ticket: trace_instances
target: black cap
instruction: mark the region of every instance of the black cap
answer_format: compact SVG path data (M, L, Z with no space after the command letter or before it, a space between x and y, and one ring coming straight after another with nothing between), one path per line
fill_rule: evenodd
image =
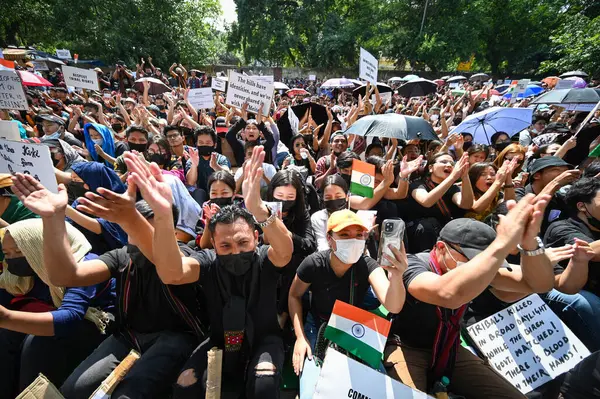
M438 240L443 242L460 246L460 251L470 260L483 251L496 239L496 233L494 229L486 224L476 220L468 218L459 218L451 221L444 226L440 232Z
M542 157L531 161L528 167L529 172L531 177L538 172L550 167L559 167L563 166L573 168L573 165L566 162L562 159L558 157L554 156L545 156L547 157Z
M59 125L64 126L65 124L65 120L57 116L48 114L41 114L37 116L36 120L40 122L43 120L59 124Z

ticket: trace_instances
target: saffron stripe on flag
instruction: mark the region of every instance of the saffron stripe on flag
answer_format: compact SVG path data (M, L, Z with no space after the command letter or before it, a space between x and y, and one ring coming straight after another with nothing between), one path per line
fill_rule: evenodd
M328 323L328 326L345 332L353 336L357 339L382 353L384 350L387 339L387 335L383 335L359 322L338 315L332 314Z
M339 300L336 300L332 313L341 317L352 320L365 326L377 332L385 337L388 337L391 326L391 322L383 318L365 310L356 307Z
M356 171L363 174L367 174L373 176L375 176L375 165L370 164L366 162L355 159L354 159L352 163L352 171Z
M380 365L383 357L382 352L379 351L351 335L343 331L328 325L325 332L325 337L331 341L334 342L342 348L366 362L374 368L378 368Z

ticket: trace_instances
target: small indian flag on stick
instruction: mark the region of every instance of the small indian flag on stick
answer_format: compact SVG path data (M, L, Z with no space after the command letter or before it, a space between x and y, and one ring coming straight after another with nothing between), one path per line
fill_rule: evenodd
M600 144L594 148L589 154L588 156L591 157L600 157Z
M352 169L350 189L350 193L364 197L371 198L373 197L375 177L375 165L374 165L355 159L352 164Z
M391 322L381 317L338 300L336 300L332 313L325 331L325 337L336 344L359 358L363 360L374 368L378 368L381 362L388 335L391 327Z

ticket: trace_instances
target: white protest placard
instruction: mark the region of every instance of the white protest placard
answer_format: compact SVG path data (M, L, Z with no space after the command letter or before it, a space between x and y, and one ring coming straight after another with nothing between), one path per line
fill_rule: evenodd
M6 121L0 120L0 139L3 139L15 141L20 141L21 139L18 125L16 121Z
M29 108L22 85L20 77L15 70L0 70L0 109L28 110Z
M273 84L274 82L274 76L272 75L264 75L266 76L260 75L252 75L254 76L249 76L252 78L267 84Z
M57 57L60 59L71 59L71 55L70 50L66 49L57 49L56 52Z
M33 61L31 61L36 71L45 71L49 70L49 69L45 61L31 60Z
M368 81L374 84L377 84L378 66L378 60L368 52L362 48L360 48L360 53L359 76L360 78Z
M310 75L309 76L309 80L312 81L316 81L316 75L312 74Z
M519 95L524 94L530 81L530 79L522 79L517 82L517 83L511 95L511 99L510 102L513 103L516 101L519 96Z
M217 91L224 92L226 91L226 81L213 77L211 83L211 88Z
M575 80L560 79L554 88L557 89L568 89L572 88L575 83Z
M494 369L524 394L540 386L572 368L591 353L581 342L550 309L536 293L491 316L469 327L468 333Z
M391 378L340 353L333 349L328 348L316 386L313 398L318 399L343 398L363 398L392 399L399 398L426 399L431 397L421 391L415 390Z
M591 112L594 108L596 104L592 103L582 104L584 103L580 104L568 104L564 105L566 106L565 110L572 111Z
M386 92L384 93L380 93L380 98L383 104L385 104L389 101L391 101L392 96L392 92ZM374 105L376 102L376 95L373 94L371 97L370 102Z
M449 88L454 89L459 87L459 82L451 82L447 85L449 85Z
M271 103L274 89L273 83L267 84L250 76L246 76L232 71L229 76L227 96L226 97L226 104L241 108L244 102L248 102L248 110L252 112L256 113L261 105L264 104L263 111L265 115Z
M0 138L0 173L8 173L10 174L17 173L29 174L39 181L50 191L57 193L58 189L49 147L42 144L30 144L22 142L4 140Z
M72 86L78 88L93 90L99 90L98 79L97 72L93 70L89 70L85 69L67 66L63 66L62 69L65 82L67 86Z
M210 108L214 107L214 103L213 94L212 88L206 88L190 89L188 93L188 99L190 103L196 110Z

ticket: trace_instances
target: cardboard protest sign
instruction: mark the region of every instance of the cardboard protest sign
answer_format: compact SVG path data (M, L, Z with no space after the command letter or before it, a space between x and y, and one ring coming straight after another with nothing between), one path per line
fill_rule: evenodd
M385 104L389 101L391 101L392 96L392 92L386 92L384 93L380 93L380 98L383 104ZM370 101L373 106L376 102L376 95L373 94L371 97Z
M226 99L226 104L241 108L244 103L248 101L248 110L251 112L257 112L262 103L264 104L263 109L265 115L271 103L274 90L274 83L268 84L264 83L250 76L246 76L232 71L229 76L228 89Z
M316 75L312 74L310 75L309 76L309 80L312 81L316 81Z
M550 309L536 293L491 316L468 328L469 334L494 369L524 394L540 386L572 368L591 353Z
M360 48L360 53L359 76L360 78L368 81L374 84L378 83L377 82L378 68L378 60L368 52L362 48Z
M20 141L21 139L18 125L16 121L6 121L0 120L0 139L3 139L15 141Z
M213 94L212 88L206 88L190 89L188 95L188 99L191 105L196 109L203 109L210 108L214 107L214 103Z
M215 77L213 77L211 83L211 88L217 91L225 92L226 90L226 82Z
M33 60L31 61L34 66L34 69L37 71L45 71L49 70L48 66L47 65L44 61Z
M0 109L28 110L29 108L22 85L20 76L13 70L0 70Z
M96 71L67 66L63 66L62 69L64 77L64 80L67 86L72 86L78 88L93 90L99 90L98 79Z
M17 172L31 175L40 182L49 190L57 194L58 189L49 147L42 144L30 144L22 142L4 140L0 138L0 173L7 173L12 174Z
M317 399L342 398L385 398L389 399L400 398L425 399L432 398L424 393L413 389L391 378L340 353L333 349L328 348L316 386L313 398Z
M56 52L57 57L60 59L71 59L71 55L70 50L66 49L57 49Z
M266 84L273 84L274 82L274 76L272 75L264 75L266 76L258 75L249 76L258 81L262 82Z
M524 95L528 85L529 85L530 79L523 79L518 81L514 89L513 89L510 102L513 103L516 101L519 95Z

